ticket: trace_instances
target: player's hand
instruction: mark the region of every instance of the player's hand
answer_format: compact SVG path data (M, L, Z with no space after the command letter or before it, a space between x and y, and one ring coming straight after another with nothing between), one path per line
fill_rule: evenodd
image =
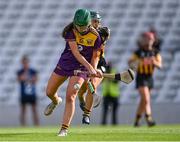
M88 70L89 74L92 76L96 76L97 73L95 69L91 66L90 66Z
M155 63L157 62L155 57L151 57L151 60L153 64L157 64Z
M155 57L153 56L151 59L153 65L157 67L158 68L162 68L162 64L161 61L160 61Z
M138 68L140 61L138 60L133 61L129 62L129 66L133 71L137 71L138 69Z
M101 70L97 69L96 70L97 74L96 75L97 77L102 78L103 76L103 74Z

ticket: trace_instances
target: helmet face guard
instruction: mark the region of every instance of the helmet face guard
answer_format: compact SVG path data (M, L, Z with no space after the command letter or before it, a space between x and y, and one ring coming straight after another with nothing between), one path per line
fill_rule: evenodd
M89 27L89 25L85 26L82 26L74 25L77 31L81 34L82 34L88 31Z
M91 22L93 27L97 29L100 25L101 23L101 17L99 13L95 11L90 11L91 17Z
M101 17L99 13L100 12L94 11L90 11L91 17L92 20L96 20L101 21Z
M101 24L99 20L93 19L91 21L92 26L96 29L98 29L99 28Z

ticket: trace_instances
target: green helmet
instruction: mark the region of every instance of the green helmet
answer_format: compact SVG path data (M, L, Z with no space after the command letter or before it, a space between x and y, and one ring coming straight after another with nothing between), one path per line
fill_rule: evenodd
M95 11L90 11L91 17L91 19L101 20L101 16L100 16L99 12Z
M73 23L78 26L86 26L90 24L91 20L90 11L89 11L86 9L78 9L75 14L74 17Z

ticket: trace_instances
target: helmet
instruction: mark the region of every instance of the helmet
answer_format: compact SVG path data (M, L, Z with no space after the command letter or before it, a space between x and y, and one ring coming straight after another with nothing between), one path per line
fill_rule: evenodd
M91 17L91 19L101 20L101 16L100 16L99 12L95 11L90 11Z
M89 11L86 9L78 9L75 13L73 23L74 24L78 26L88 26L89 25L91 20L90 11Z

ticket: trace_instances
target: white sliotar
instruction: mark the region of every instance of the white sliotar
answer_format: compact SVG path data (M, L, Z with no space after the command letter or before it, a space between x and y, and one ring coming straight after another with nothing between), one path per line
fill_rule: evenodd
M80 85L77 83L74 84L74 89L79 90L80 89Z

